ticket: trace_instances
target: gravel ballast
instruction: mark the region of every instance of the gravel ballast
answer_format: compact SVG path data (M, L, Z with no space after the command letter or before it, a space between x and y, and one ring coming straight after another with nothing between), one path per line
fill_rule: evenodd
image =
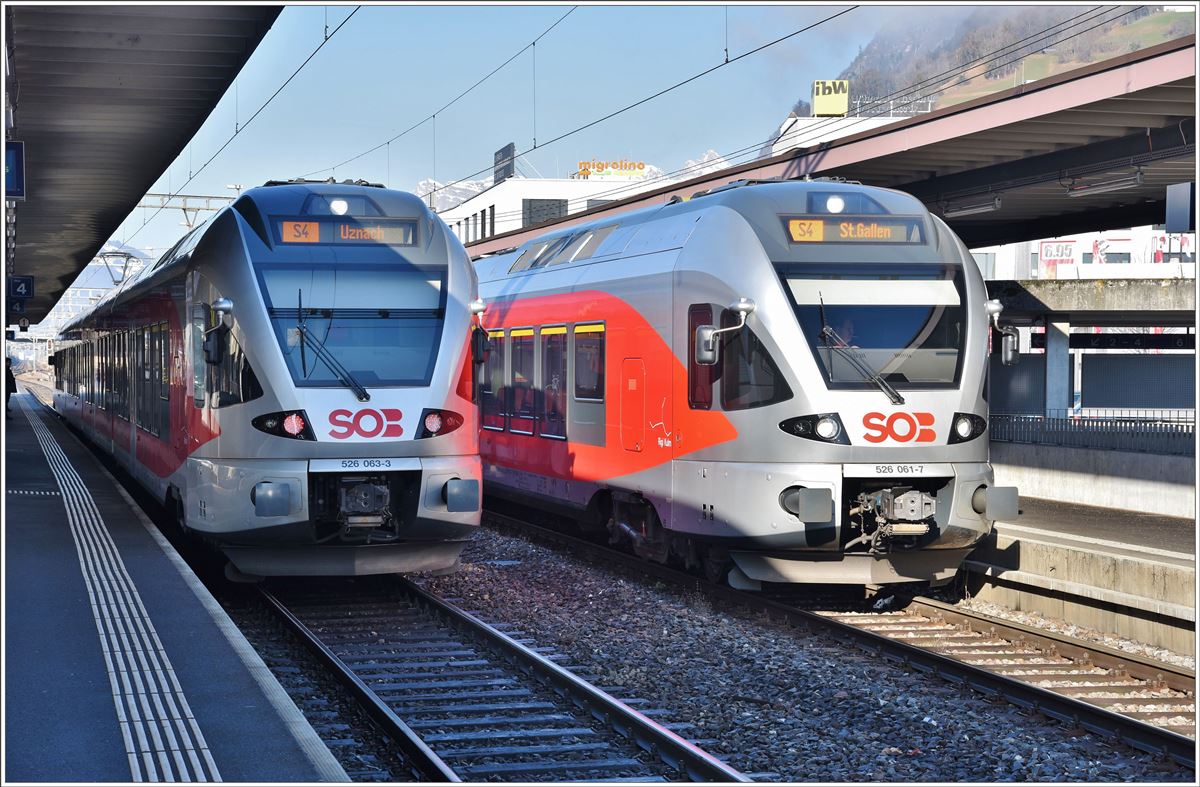
M717 741L706 746L745 773L770 773L785 781L993 781L998 780L1193 781L1194 773L1164 758L1146 754L982 696L939 679L893 665L820 634L811 634L754 614L715 608L706 598L648 579L641 579L508 535L484 529L467 549L460 572L426 580L431 591L458 598L490 622L512 623L540 644L556 646L599 678L598 684L625 687L623 695L642 698L699 728L691 737Z

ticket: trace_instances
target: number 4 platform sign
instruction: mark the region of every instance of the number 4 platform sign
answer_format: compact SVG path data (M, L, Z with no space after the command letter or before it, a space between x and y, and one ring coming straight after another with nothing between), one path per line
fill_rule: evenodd
M34 285L34 278L31 276L10 276L8 279L8 297L11 299L28 299L34 297L35 292Z

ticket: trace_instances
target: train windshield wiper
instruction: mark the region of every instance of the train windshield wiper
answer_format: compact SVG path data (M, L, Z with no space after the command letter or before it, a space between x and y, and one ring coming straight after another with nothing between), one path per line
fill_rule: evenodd
M323 342L310 332L306 325L303 309L300 304L298 292L298 321L296 326L300 342L302 364L305 364L305 342L311 342L315 355L330 368L341 383L353 391L360 402L370 401L370 394L338 360L326 347Z
M865 380L871 382L887 396L893 404L904 404L906 399L877 372L862 361L852 350L849 344L832 329L826 321L824 311L823 298L819 293L820 303L820 314L822 325L821 335L827 347L838 352Z

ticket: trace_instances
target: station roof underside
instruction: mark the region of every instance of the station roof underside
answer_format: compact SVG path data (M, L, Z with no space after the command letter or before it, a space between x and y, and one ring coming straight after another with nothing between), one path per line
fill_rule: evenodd
M946 220L970 248L1109 229L1163 223L1167 185L1195 180L1195 36L1189 36L1057 75L808 148L802 148L658 189L562 219L468 244L472 257L516 246L535 235L691 195L732 181L775 178L836 177L907 191L921 199L935 213L1000 197L1000 209ZM1141 186L1066 196L1071 185L1103 183L1134 174L1141 169Z
M35 276L36 297L26 303L26 316L35 324L43 318L202 125L280 13L281 7L177 5L157 6L9 6L6 10L11 69L7 88L14 110L13 139L25 142L26 200L16 206L16 250L12 274Z
M1124 327L1145 326L1169 326L1190 327L1196 324L1196 288L1194 279L1099 279L1095 280L1038 280L1020 281L996 280L987 282L988 296L1001 301L1004 307L1002 318L1005 323L1021 325L1043 324L1049 321L1067 322L1076 326Z

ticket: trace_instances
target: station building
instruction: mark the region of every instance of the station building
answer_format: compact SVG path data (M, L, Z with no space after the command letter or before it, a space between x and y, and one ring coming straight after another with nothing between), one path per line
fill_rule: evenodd
M440 216L464 244L583 211L665 184L657 170L644 162L626 160L606 161L579 161L579 169L566 178L530 178L514 175L504 178L495 177L493 185L453 207L439 212Z

